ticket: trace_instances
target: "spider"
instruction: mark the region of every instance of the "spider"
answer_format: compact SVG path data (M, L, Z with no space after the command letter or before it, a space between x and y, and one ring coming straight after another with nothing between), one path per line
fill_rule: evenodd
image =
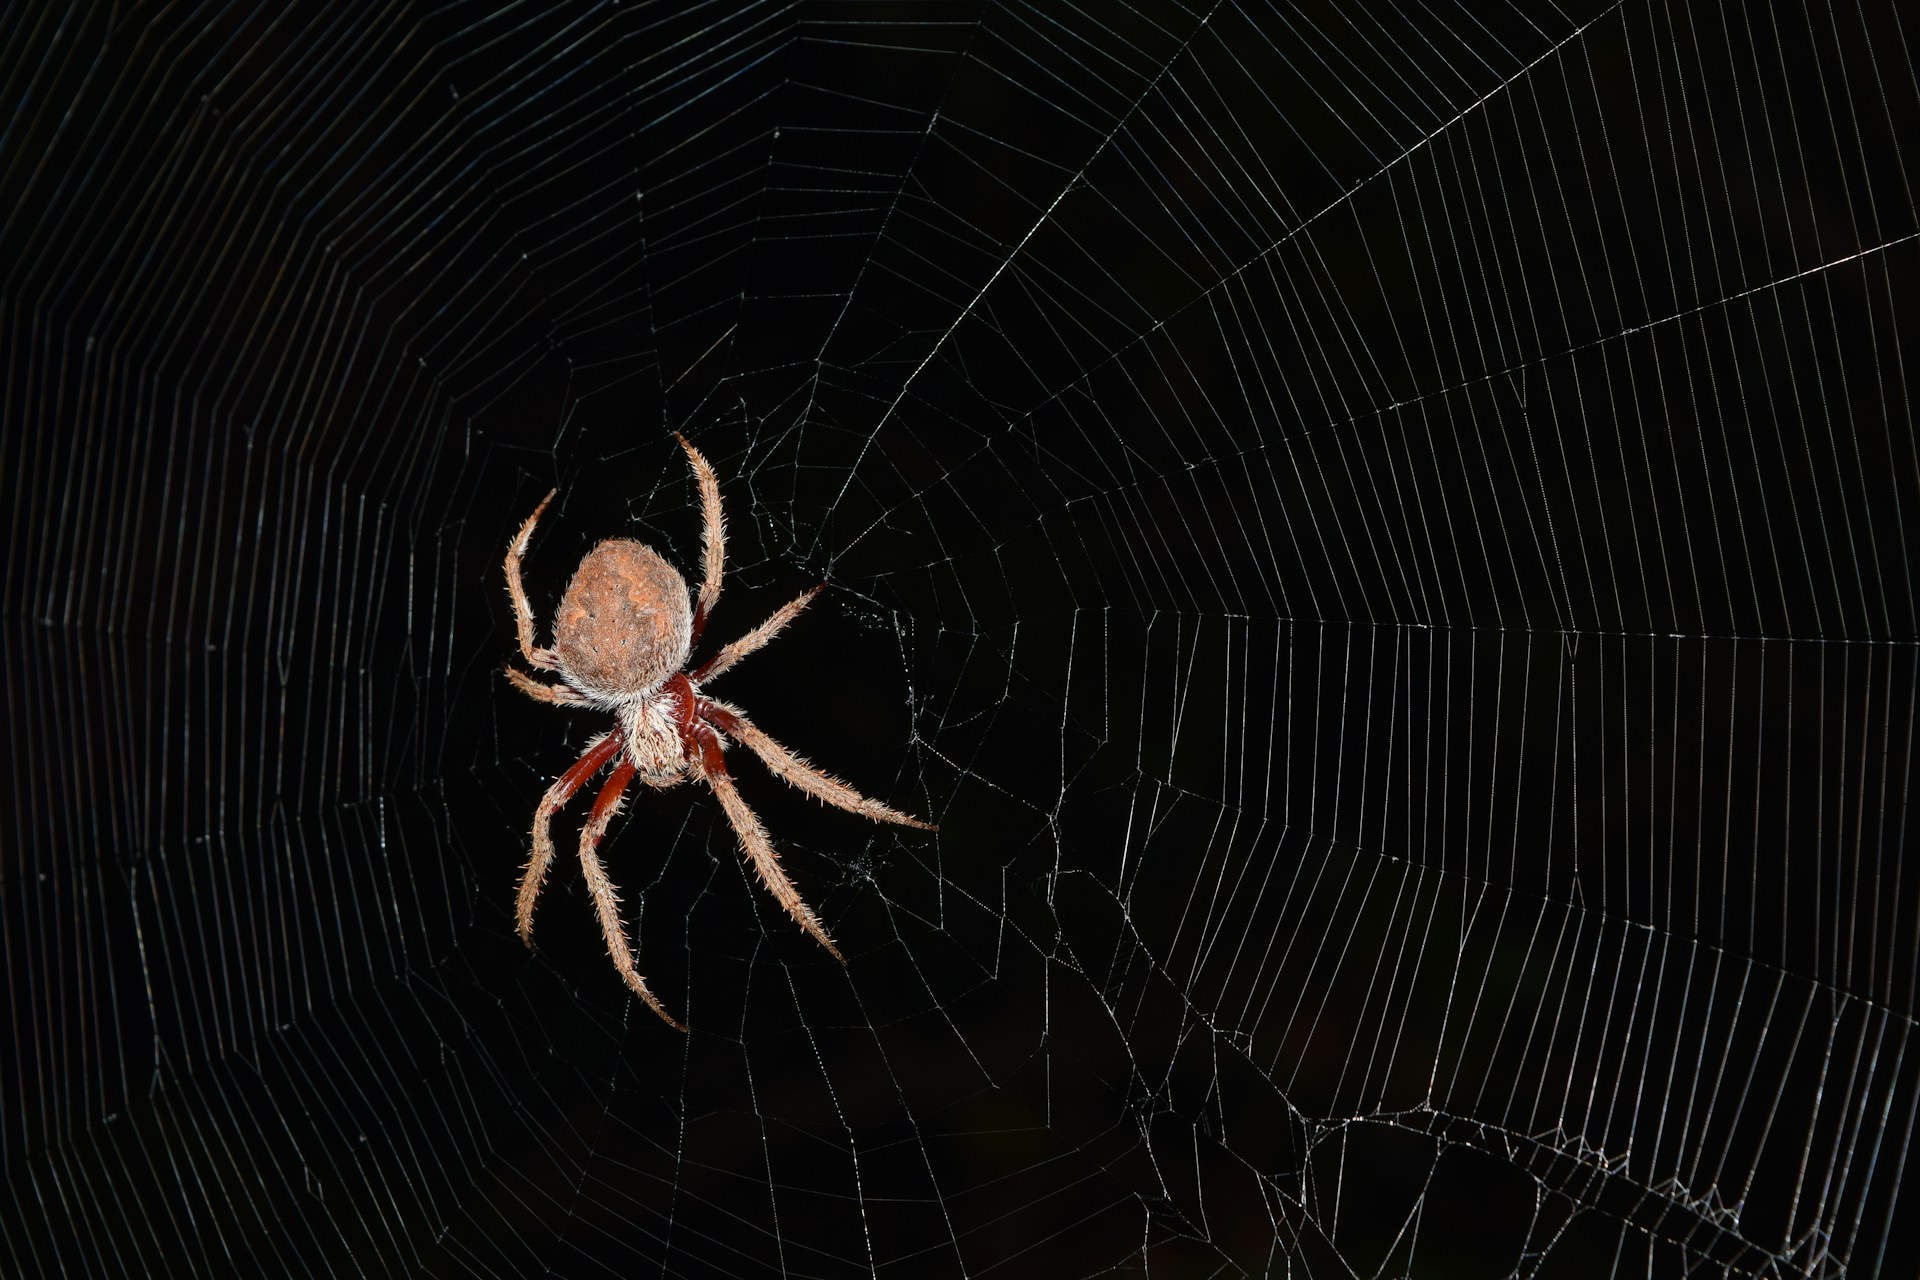
M557 491L550 491L518 531L504 560L522 656L531 667L556 673L562 684L548 684L508 664L505 673L514 686L540 701L612 711L616 721L545 793L534 814L531 855L518 886L517 925L522 940L531 948L534 905L554 856L550 820L591 777L618 758L580 834L579 856L610 956L627 986L669 1025L686 1030L650 991L627 943L618 909L618 893L596 852L633 779L662 790L696 777L713 791L763 884L796 922L843 965L845 959L783 869L765 829L736 789L722 754L729 740L747 746L777 777L821 800L868 818L928 830L937 827L869 798L802 759L754 725L737 707L702 696L701 687L774 639L822 589L817 585L776 611L764 622L689 671L685 667L721 592L725 528L716 473L702 454L678 434L701 493L704 531L701 587L694 600L681 574L653 549L633 539L603 539L580 562L555 614L553 648L535 646L533 614L521 579L521 562L537 523Z

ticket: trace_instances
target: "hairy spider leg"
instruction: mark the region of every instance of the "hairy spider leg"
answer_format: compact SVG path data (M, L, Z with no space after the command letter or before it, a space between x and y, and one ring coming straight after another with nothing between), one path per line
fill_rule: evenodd
M517 907L517 928L524 942L530 947L534 906L554 856L550 827L552 816L568 803L581 786L623 749L624 737L617 728L590 744L578 761L550 786L537 808L534 821L532 854L525 868L519 887Z
M695 714L727 736L744 744L759 757L771 773L813 797L866 818L926 830L938 830L936 826L867 797L839 779L815 767L755 726L737 707L704 697L698 699Z
M548 685L508 664L504 668L506 677L520 690L536 700L562 705L592 705L591 701L568 685Z
M747 856L764 886L795 921L843 965L847 962L783 868L778 855L758 817L739 794L725 766L720 738L712 727L696 720L688 730L690 753L698 762L699 771L719 800Z
M524 523L509 549L505 564L511 598L515 613L518 642L523 656L529 664L539 669L556 670L561 666L558 655L552 650L538 647L534 642L534 623L532 611L521 579L520 565L538 520L557 492L557 488L550 491Z
M763 647L779 634L812 600L825 587L822 582L780 608L758 627L730 643L688 675L696 683L718 677L741 659Z
M623 794L635 775L636 767L624 754L597 797L588 820L581 832L579 854L587 886L592 897L610 956L627 985L663 1020L678 1030L685 1031L686 1027L672 1016L650 990L636 968L634 958L627 942L618 909L618 894L597 854L597 847L614 815L619 811Z
M702 581L693 615L691 633L692 643L697 644L721 592L725 555L725 523L716 473L706 458L679 433L676 438L687 454L696 476L702 505L703 529Z

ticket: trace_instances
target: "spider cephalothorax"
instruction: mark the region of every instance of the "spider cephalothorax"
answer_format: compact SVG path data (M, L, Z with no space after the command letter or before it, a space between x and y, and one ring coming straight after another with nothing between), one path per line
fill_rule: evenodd
M810 795L868 818L931 830L932 825L875 801L807 763L753 725L740 710L702 695L700 687L770 641L804 608L820 588L804 593L690 672L684 669L719 595L724 565L724 525L716 476L706 458L680 437L699 483L704 523L703 578L697 599L691 599L683 576L653 549L631 539L603 540L580 562L554 616L554 647L535 646L532 614L519 569L536 523L555 493L545 497L511 543L505 564L522 655L532 667L555 672L563 683L551 686L509 665L506 674L518 688L541 701L613 711L616 724L547 790L534 814L532 853L519 885L517 920L520 936L531 946L533 907L554 855L550 819L599 770L614 763L581 832L579 855L609 953L627 985L669 1024L684 1030L648 988L636 968L618 913L618 896L596 849L633 778L664 789L694 776L711 787L763 883L798 924L844 964L844 958L782 868L766 832L735 788L722 756L728 740L745 745L774 773Z

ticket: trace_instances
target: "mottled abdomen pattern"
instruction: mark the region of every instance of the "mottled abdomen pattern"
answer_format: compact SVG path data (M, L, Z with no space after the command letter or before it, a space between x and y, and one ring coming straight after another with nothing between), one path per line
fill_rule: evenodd
M633 539L612 539L600 542L579 565L554 617L555 648L570 682L616 698L654 688L684 665L691 645L691 609L688 589L680 573L653 549Z

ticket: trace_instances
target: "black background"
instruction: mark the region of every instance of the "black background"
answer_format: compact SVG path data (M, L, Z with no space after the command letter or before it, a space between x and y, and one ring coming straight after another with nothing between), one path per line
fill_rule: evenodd
M1920 135L1909 34L1892 9L1155 7L808 4L23 8L0 37L6 706L2 1269L11 1274L1750 1274L1911 1273L1915 1236L1894 1225L1915 1116L1916 876L1905 869L1916 682L1910 298L1920 241L1904 140ZM942 829L931 837L820 810L741 762L742 784L850 960L843 971L752 885L714 803L694 787L635 795L605 846L644 969L689 1036L640 1009L609 968L570 858L548 883L531 955L512 934L511 897L535 800L602 725L514 694L501 554L542 493L559 488L527 563L541 616L597 538L635 536L694 566L699 520L676 429L716 463L731 524L722 641L817 581L829 586L802 621L718 689L798 750Z

